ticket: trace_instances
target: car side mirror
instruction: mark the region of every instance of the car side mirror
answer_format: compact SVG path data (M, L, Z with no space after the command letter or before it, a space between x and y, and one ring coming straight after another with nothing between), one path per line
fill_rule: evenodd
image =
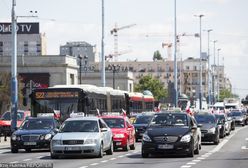
M101 132L107 132L108 129L106 128L101 128Z
M197 127L200 128L202 127L202 124L198 124Z
M55 133L58 133L59 131L58 127L57 129L56 127L54 130Z

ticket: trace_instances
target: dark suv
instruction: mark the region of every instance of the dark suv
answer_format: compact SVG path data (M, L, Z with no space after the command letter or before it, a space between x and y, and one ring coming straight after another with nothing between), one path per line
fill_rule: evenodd
M218 121L214 114L206 112L202 113L196 113L194 116L198 124L201 125L201 133L202 141L207 142L214 142L214 144L218 144L219 143L219 139L220 129L218 123Z
M14 132L11 136L11 152L13 153L17 153L19 149L24 149L28 152L30 152L32 148L33 149L42 149L44 148L49 149L50 147L50 142L52 138L58 131L58 129L60 125L57 120L51 117L47 118L48 117L34 118L30 117L23 122L19 129Z
M159 113L156 113L151 121L148 126L145 133L143 134L142 143L142 157L145 158L149 156L149 154L155 154L159 153L166 154L185 154L193 158L194 154L198 154L201 147L201 134L200 130L197 126L196 120L186 113L180 112L163 112Z

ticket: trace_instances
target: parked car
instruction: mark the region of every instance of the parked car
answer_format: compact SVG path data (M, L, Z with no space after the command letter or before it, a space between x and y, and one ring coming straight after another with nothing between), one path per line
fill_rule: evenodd
M134 123L133 124L135 128L136 133L135 138L136 142L139 142L137 141L142 140L143 135L146 130L146 129L148 125L155 113L141 113L143 114L138 114L136 117L136 119Z
M113 153L112 131L102 119L98 117L77 117L75 118L69 118L65 120L61 127L59 131L52 139L50 146L50 155L52 159L56 159L61 156L71 156L75 155L82 156L86 155L90 156L103 157L103 153L106 152L107 155L112 155Z
M42 149L44 148L49 149L50 147L50 142L52 138L58 131L58 129L60 125L58 121L51 117L40 117L32 118L34 117L30 117L24 121L18 130L15 131L11 136L11 152L13 153L17 153L19 149L24 149L28 152L30 152L32 148L33 149Z
M206 112L198 112L200 113L195 113L195 115L194 116L199 126L200 124L201 128L201 134L202 142L214 142L214 144L218 144L219 143L219 139L220 129L218 124L218 120L216 118L214 114Z
M220 138L222 138L226 136L226 135L230 135L231 129L231 120L228 120L227 115L224 113L218 113L220 114L215 114L215 118L216 117L218 121L218 125L220 126Z
M201 147L201 134L200 130L197 126L195 119L186 113L180 112L169 112L163 111L155 114L145 132L142 139L142 150L141 148L142 157L145 158L149 157L149 154L155 154L159 153L166 154L185 154L190 157L194 157L194 154L198 154Z
M135 148L135 131L134 127L130 122L127 116L113 116L109 115L107 116L101 116L101 117L110 128L111 128L113 136L113 140L114 150L117 150L118 148L122 148L123 150L128 151L129 149L134 150Z
M230 113L230 117L231 115L234 120L236 125L240 125L244 126L245 125L245 121L246 117L240 110L232 110Z
M10 136L11 134L11 112L9 111L5 111L7 112L3 113L0 119L0 133L1 133L5 135ZM19 128L23 121L29 116L30 116L30 111L28 111L18 110L17 113L17 128Z

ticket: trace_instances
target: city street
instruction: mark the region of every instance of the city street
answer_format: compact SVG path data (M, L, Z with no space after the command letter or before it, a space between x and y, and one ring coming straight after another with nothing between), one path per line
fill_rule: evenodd
M2 145L3 141L1 142L0 147L0 163L53 163L54 168L64 168L68 167L73 168L101 167L112 168L122 168L126 167L139 168L151 168L149 167L158 168L162 167L175 168L188 168L192 167L197 168L223 168L221 167L230 168L241 168L247 167L248 151L248 127L236 127L236 130L231 133L231 135L222 139L218 146L206 143L203 144L199 155L195 155L194 158L190 158L182 156L153 156L146 159L142 158L140 153L141 149L141 143L137 143L134 151L125 152L121 151L114 152L114 155L106 155L102 158L67 158L52 160L48 151L33 151L30 153L28 153L23 150L16 154L10 153L10 148Z

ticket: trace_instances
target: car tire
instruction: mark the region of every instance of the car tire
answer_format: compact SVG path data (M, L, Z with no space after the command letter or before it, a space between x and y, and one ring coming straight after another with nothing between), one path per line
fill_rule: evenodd
M100 147L99 151L98 158L102 158L103 156L103 144L101 144Z
M107 155L113 155L113 150L114 146L113 148L113 142L111 142L110 147L106 152Z
M51 160L52 159L58 159L59 158L58 155L57 155L50 153Z
M130 144L130 148L131 150L135 150L135 140L131 146Z
M14 153L18 153L18 148L11 147L11 152Z
M193 140L192 140L189 153L188 154L189 157L194 157L194 144Z
M197 144L197 148L193 151L195 152L193 153L198 155L199 154L200 146L199 142Z
M149 157L149 153L146 153L142 148L141 154L143 159L144 158L148 158Z
M219 135L217 135L214 142L215 145L218 145L220 141L219 139Z
M130 149L130 143L128 139L127 142L127 143L125 147L123 147L124 152L125 151L129 151Z

